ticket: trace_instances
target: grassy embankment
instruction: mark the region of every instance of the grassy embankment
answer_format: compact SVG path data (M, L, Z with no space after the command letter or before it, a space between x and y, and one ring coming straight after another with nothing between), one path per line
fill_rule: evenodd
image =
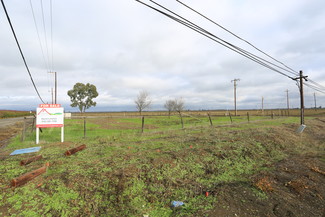
M41 135L41 150L38 154L42 154L44 159L26 166L19 166L19 161L36 154L14 156L2 160L0 167L0 215L5 216L139 216L147 214L151 216L196 216L212 209L218 201L218 197L213 193L220 183L245 183L261 201L269 196L252 181L252 176L263 171L273 170L272 164L286 157L291 153L318 152L320 144L315 138L308 136L315 134L314 128L306 128L307 134L299 135L294 132L299 125L299 119L294 117L273 119L261 117L250 117L250 124L245 116L233 118L234 124L230 125L229 117L212 117L214 126L210 126L207 117L184 117L185 129L181 129L179 117L145 117L145 131L141 134L141 118L89 118L86 123L87 133L84 139L83 119L65 120L65 142L60 144L60 128L45 129ZM42 166L47 162L51 164L46 173L23 186L14 189L6 188L12 179ZM35 146L35 133L31 133L22 144L17 136L1 153L6 155L15 149ZM63 155L64 151L82 144L87 144L87 149L69 157ZM170 203L174 200L184 201L185 205L179 209L170 208ZM209 192L210 196L206 197L205 192ZM307 125L311 119L306 118Z

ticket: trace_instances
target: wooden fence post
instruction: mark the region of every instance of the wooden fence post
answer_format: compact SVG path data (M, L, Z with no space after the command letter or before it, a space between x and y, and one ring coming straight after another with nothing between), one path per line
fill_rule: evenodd
M250 119L249 112L247 112L247 117L249 123L250 121Z
M144 130L144 116L142 116L142 131L141 131L143 134Z
M35 127L36 121L36 117L34 116L32 125L31 129L31 133L32 133Z
M233 123L232 117L230 112L229 115L231 123Z
M84 138L86 138L86 117L84 117Z
M26 117L24 117L24 119L22 133L21 141L24 141L25 140L26 128Z
M179 113L181 120L182 129L184 129L184 125L183 118L181 112L179 112Z
M213 126L212 120L210 114L208 112L208 116L209 120L211 126Z

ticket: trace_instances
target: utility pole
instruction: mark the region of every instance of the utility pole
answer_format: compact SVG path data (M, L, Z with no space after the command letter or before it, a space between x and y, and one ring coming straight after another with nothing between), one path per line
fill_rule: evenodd
M301 109L301 125L305 124L304 123L304 100L303 83L303 78L306 82L308 76L303 76L303 72L301 69L300 74L300 76L299 77L294 79L294 80L298 80L299 78L299 85L300 95L301 107L300 105Z
M234 100L235 112L235 116L237 116L237 112L236 99L236 89L237 83L235 82L240 81L240 79L235 79L230 82L234 82Z
M54 88L51 88L51 92L52 100L52 105L54 102L53 89Z
M286 91L287 95L286 93L287 97L287 104L288 116L289 114L289 108L290 110L289 101L289 93L288 95L289 90L287 89Z
M54 73L55 77L55 93L54 104L57 104L57 72L47 72L50 73Z
M262 115L264 115L264 97L262 95Z
M314 98L315 108L315 112L317 110L316 101L316 93L314 91Z

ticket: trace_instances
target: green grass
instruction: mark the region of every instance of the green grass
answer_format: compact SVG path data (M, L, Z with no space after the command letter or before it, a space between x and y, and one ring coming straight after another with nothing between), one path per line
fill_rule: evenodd
M205 192L213 192L218 184L239 182L250 183L251 176L261 171L271 169L265 166L286 157L286 143L293 146L300 137L295 135L293 130L285 128L288 132L282 136L277 134L287 123L298 127L299 118L276 118L272 120L261 117L251 117L250 123L243 117L235 117L234 125L228 126L231 122L225 117L213 117L214 126L210 127L208 117L184 117L185 129L181 129L179 117L145 117L146 130L141 134L141 118L124 118L111 120L87 119L87 133L84 139L83 120L65 120L65 140L69 143L60 143L60 128L54 128L44 129L40 136L41 151L36 154L42 154L44 159L23 167L19 166L19 161L35 154L19 155L2 160L0 166L0 186L3 190L0 194L0 214L7 216L139 216L147 214L151 216L196 216L199 212L212 209L218 200L217 196L204 197ZM45 162L50 162L50 166L45 174L41 175L24 186L13 189L6 188L12 179L32 170L43 166ZM20 142L20 137L15 138L4 151L35 146L35 132L28 134L24 142ZM64 156L65 151L81 144L87 144L86 149L69 157ZM172 200L179 200L185 203L183 207L176 209L170 207ZM252 192L262 199L267 197L264 192L260 192L252 187Z

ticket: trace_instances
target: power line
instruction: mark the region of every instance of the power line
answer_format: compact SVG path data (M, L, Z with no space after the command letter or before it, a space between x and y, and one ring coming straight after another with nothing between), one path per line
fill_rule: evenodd
M139 0L135 0L138 2L158 12L179 23L199 33L212 40L245 57L257 63L278 73L291 79L293 79L294 78L269 65L270 64L275 66L283 70L286 70L281 67L274 64L243 49L236 46L220 38L209 32L203 28L195 24L179 15L151 0L150 1L170 12L181 18L181 19L178 18L160 10Z
M52 70L54 69L53 66L53 13L52 0L50 0L50 18L51 34L51 66Z
M212 22L225 30L239 39L244 41L257 50L277 62L284 66L285 68L273 63L247 51L226 41L215 35L198 25L192 22L169 9L159 4L152 0L149 1L153 3L168 12L165 12L154 7L139 0L135 0L138 2L148 7L157 12L162 14L175 21L197 32L202 35L243 56L267 68L276 72L293 80L295 79L284 72L287 72L295 75L299 74L296 71L264 52L246 40L243 39L217 23L191 8L194 11ZM304 83L309 87L317 91L324 93L325 91L325 87L315 82L310 79L307 80L315 85ZM175 0L178 2L189 8L188 6L178 0ZM298 86L299 88L299 82L297 82Z
M43 103L44 103L43 99L42 99L36 86L32 77L31 73L27 64L21 48L16 35L13 27L9 16L5 5L3 0L1 0L2 5L6 15L8 21L10 26L16 42L20 52L22 58L24 62L26 68L30 77L31 81L38 96Z
M279 73L292 79L294 79L293 78L273 68L274 67L270 68L263 63L264 62L265 62L285 71L292 73L292 72L287 69L284 68L264 59L253 54L245 50L226 41L209 32L203 28L197 25L185 18L172 11L161 5L157 3L152 0L149 0L152 2L167 11L175 15L180 18L176 20L174 18L174 20L178 22L181 20L179 19L183 20L187 24L181 23L182 24L186 26L195 31L199 32L200 34L204 33L203 35L207 34L214 38L220 41L213 40L219 43L220 43L221 40L223 46L225 44L228 46L225 46L229 49L228 44L231 48L230 49L252 60L256 62L257 59L258 63L266 67ZM163 14L169 17L170 15ZM191 24L188 26L186 25Z
M304 85L305 85L312 89L321 93L324 93L325 95L325 90L323 89L321 89L318 87L305 82Z
M43 0L40 1L41 7L42 16L43 26L44 31L45 45L47 53L47 56L49 67L50 65L49 51L48 47L47 34L45 24L44 11L43 4ZM50 70L51 72L51 67Z
M298 75L299 73L295 70L291 68L286 65L268 54L255 46L253 44L237 35L221 25L211 19L194 9L182 2L178 0L175 0L178 2L189 9L203 17L219 27L226 31L232 35L248 44L255 49L262 53L268 57L284 66L292 72L289 72L295 75Z
M325 91L325 86L323 86L320 84L319 84L316 82L310 79L308 79L308 81L317 86L320 88L324 89Z
M45 66L49 72L49 68L50 68L47 61L46 60L43 48L40 37L38 26L37 24L35 15L33 7L32 0L30 0L30 4L32 13L35 26L38 38L38 40L40 45L43 58L43 59Z

